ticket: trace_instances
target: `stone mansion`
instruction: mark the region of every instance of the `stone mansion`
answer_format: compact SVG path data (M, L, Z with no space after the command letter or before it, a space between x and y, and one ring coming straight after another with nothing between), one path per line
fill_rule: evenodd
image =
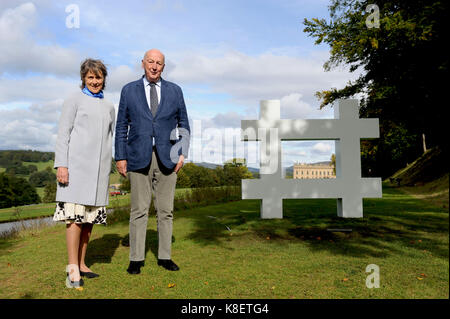
M293 168L293 179L321 179L336 178L335 174L334 174L332 165L322 164L295 164Z

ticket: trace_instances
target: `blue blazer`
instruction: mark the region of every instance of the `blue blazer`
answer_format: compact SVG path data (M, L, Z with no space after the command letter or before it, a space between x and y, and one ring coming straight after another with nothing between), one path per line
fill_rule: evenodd
M181 88L174 83L161 79L161 99L154 118L152 114L146 99L143 80L141 77L139 80L129 83L122 88L118 112L115 134L115 161L127 160L127 171L134 171L150 165L152 156L153 136L155 140L155 144L158 156L162 164L168 169L173 169L177 164L179 155L183 154L187 159L190 136L190 128L185 104Z

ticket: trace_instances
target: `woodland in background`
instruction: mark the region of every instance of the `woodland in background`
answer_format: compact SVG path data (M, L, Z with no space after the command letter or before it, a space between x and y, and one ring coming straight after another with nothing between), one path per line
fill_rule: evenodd
M347 66L351 72L357 72L361 74L355 81L351 81L343 88L329 88L316 93L321 102L321 108L330 105L337 100L357 96L360 100L360 117L380 118L380 138L362 141L362 160L363 176L379 176L386 178L401 168L412 162L428 149L435 147L441 149L448 159L447 125L449 119L441 113L447 104L445 97L447 84L448 54L446 47L447 34L448 1L425 1L421 0L393 1L380 0L374 1L332 0L329 6L329 18L304 19L304 32L315 39L316 44L326 43L330 48L330 58L324 65L324 70L328 71L338 66Z

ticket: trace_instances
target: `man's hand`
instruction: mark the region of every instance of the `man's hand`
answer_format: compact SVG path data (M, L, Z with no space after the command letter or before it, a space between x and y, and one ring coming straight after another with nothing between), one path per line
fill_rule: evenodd
M181 155L179 156L179 160L176 166L175 167L174 172L177 173L178 173L179 169L180 170L184 163L184 157L185 156Z
M120 160L116 162L116 166L118 171L122 176L127 177L126 172L127 174L127 160Z
M62 184L68 184L69 180L69 176L68 169L67 167L58 167L57 170L57 181Z

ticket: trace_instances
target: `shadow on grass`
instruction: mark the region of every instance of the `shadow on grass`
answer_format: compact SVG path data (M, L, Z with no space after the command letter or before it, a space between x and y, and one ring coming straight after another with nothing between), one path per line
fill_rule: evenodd
M116 250L119 246L119 244L122 239L122 237L117 234L105 234L100 238L93 240L89 242L88 247L86 254L85 260L88 267L92 266L93 264L100 263L111 263L112 256L114 256Z
M111 260L115 253L117 248L121 245L125 247L129 247L129 234L122 237L117 234L105 234L100 238L93 240L89 243L88 249L86 253L86 263L89 267L97 263L111 263ZM151 229L147 229L146 235L145 254L145 259L149 250L152 252L156 261L158 257L158 235L156 231ZM175 238L176 237L172 236L172 243L175 243Z
M13 247L17 241L16 239L17 235L9 233L10 234L5 235L5 238L0 238L0 256L1 256L9 252L9 249Z
M158 259L158 235L157 231L151 229L147 229L146 235L145 252L145 259L146 259L148 251L152 252L156 260ZM129 234L127 234L122 240L122 245L126 247L129 247ZM176 242L175 241L175 237L173 235L172 237L172 243Z
M248 242L255 239L265 240L269 238L271 243L286 244L299 241L314 250L328 250L334 255L384 257L394 254L408 254L405 248L430 253L441 258L449 259L448 243L445 239L449 231L448 211L404 195L393 189L387 189L384 199L364 199L364 218L357 219L339 218L336 214L336 200L329 199L283 200L283 219L262 220L259 216L260 200L247 200L195 209L181 212L176 218L188 218L194 220L194 229L185 237L201 245L216 245L232 249L233 243L224 245L228 241L243 240ZM330 231L330 229L344 229L349 231ZM233 232L232 238L229 229Z

